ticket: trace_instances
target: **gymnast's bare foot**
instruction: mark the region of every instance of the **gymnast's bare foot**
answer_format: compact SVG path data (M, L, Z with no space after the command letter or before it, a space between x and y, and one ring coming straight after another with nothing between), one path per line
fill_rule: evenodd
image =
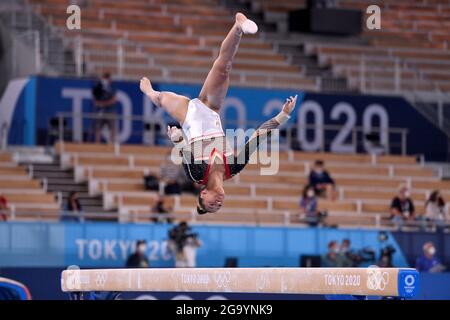
M140 89L142 92L148 96L151 96L154 91L151 84L150 80L146 77L143 77L140 81Z
M156 106L161 107L160 98L160 92L153 89L153 88L149 79L145 77L143 77L140 82L140 89L146 96L150 98L150 99Z
M243 14L239 12L235 15L236 22L244 34L254 34L258 31L258 27L255 22L249 19Z

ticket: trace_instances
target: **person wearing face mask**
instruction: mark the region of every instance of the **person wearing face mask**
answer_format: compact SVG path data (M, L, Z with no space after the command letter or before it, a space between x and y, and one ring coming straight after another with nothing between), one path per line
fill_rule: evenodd
M126 262L126 267L129 268L148 268L149 266L149 261L145 254L147 249L147 245L145 240L138 240L136 244L136 249L134 253L129 256Z
M324 166L324 162L321 160L316 160L312 169L309 175L309 185L313 187L315 191L318 196L325 196L331 200L335 200L336 195L335 188L335 181L331 177L327 170L325 170Z
M333 240L329 242L328 247L328 251L326 255L322 258L324 268L325 267L351 267L353 262L349 259L343 254L341 252L338 242Z
M106 125L108 127L110 136L108 140L110 143L114 143L115 133L115 122L116 120L112 118L116 112L115 108L117 100L115 90L112 84L111 75L107 72L105 72L102 77L95 85L92 90L93 97L95 110L98 116L94 121L95 125L95 142L98 143L100 142L100 136L102 128Z
M446 205L444 200L442 196L438 190L434 190L430 195L426 202L425 207L425 216L426 220L434 223L438 229L442 230L445 225L447 218L448 213L446 209Z
M309 226L315 227L316 226L323 223L323 221L326 215L322 213L317 210L318 203L315 191L312 186L306 186L303 191L302 197L300 201L300 214L305 216L305 219Z
M426 242L423 246L423 255L419 257L416 261L416 269L420 272L430 272L434 273L441 272L445 270L445 266L440 263L439 259L435 257L436 251L434 244L431 242Z
M392 200L390 208L391 217L390 218L391 220L397 227L399 229L403 226L405 221L413 221L415 218L415 208L411 196L410 190L405 186L401 185L399 189L398 195Z

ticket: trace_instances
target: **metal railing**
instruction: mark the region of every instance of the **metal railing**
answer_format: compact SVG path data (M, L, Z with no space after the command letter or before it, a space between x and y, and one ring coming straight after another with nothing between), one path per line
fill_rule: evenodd
M0 3L0 13L2 24L10 29L14 31L13 38L27 45L33 53L35 64L35 74L74 74L74 64L73 57L70 57L70 40L66 38L60 30L52 26L49 21L35 12L32 6L23 0L9 1ZM21 61L21 57L16 55L12 56L14 65L20 65Z
M394 75L392 82L385 79L380 80L373 76L373 72L369 72L369 76L365 75L370 71L367 66L368 61L376 61L377 59L373 57L368 58L363 53L359 57L359 71L356 76L360 93L373 93L396 94L403 95L420 112L434 123L446 133L450 138L450 119L446 119L443 109L445 103L450 103L450 94L443 91L437 83L423 72L415 63L398 57L390 57L391 61L394 65L393 69ZM387 89L377 89L377 80L379 84L387 84L393 87ZM409 72L413 74L412 78L407 80L403 79L402 75ZM355 76L350 76L350 69L346 68L347 78L351 78ZM402 88L405 83L409 85L410 89ZM421 88L424 86L430 87L428 90Z
M188 66L167 67L154 64L155 59L158 55L149 54L145 49L146 44L142 42L129 40L126 32L118 39L98 38L92 39L82 35L72 37L64 34L65 29L52 25L52 17L46 19L39 14L41 5L37 4L30 4L23 0L8 6L0 4L0 11L7 14L5 20L11 28L22 31L37 31L38 35L29 44L33 51L37 51L36 60L43 61L36 68L36 73L45 74L75 75L80 77L96 75L100 70L108 69L117 77L127 79L136 79L135 73L129 73L126 67L133 64L126 61L130 57L138 57L147 60L143 63L134 65L135 70L138 67L145 69L151 66L161 70L161 75L153 76L154 80L163 81L197 83L204 81L204 78L209 70ZM268 75L259 79L253 75L262 76L260 71L245 70L239 73L239 78L235 83L244 86L253 86L271 88L292 88L297 87L293 80L293 75L288 73L273 71ZM115 61L100 61L91 59L90 55L99 53L86 47L89 42L108 44L114 47L109 51L103 50L102 54L115 56ZM104 19L105 12L118 13L114 8L102 8L99 12L99 19ZM172 43L158 43L158 47L174 47ZM217 55L218 48L211 50L211 60ZM205 40L199 37L199 47L204 48ZM308 89L317 90L316 84L311 83ZM173 14L174 24L179 20L179 16ZM189 35L190 26L186 28L186 34ZM254 63L249 58L246 63ZM298 77L302 77L299 72Z
M134 141L135 143L172 145L166 135L165 129L166 125L162 119L151 120L142 116L130 115L125 116L114 114L82 113L76 113L62 112L57 114L58 122L58 141L93 142L96 128L95 122L109 120L115 123L116 133L116 137L113 142L123 143L127 141ZM364 127L356 126L351 130L350 137L350 144L354 152L385 154L396 154L407 155L408 129L402 128L388 128L387 132L383 133L381 128L373 127L370 133L380 136L387 133L387 141L371 148L367 145L372 143L365 137L368 133ZM315 130L317 126L309 124L300 129L297 124L295 124L279 130L283 133L279 142L280 148L289 149L302 149L303 142L299 136L299 130ZM326 151L339 152L339 150L333 150L331 146L337 133L343 128L339 125L323 125L323 138L320 142L320 145L314 150L305 150L308 151ZM262 123L254 121L246 121L247 128L256 128ZM235 121L228 120L223 122L228 126L233 125L237 127L240 125ZM124 121L128 122L127 127L128 134L121 134L120 127L125 128ZM103 134L107 141L111 142L107 135ZM143 128L139 130L133 130L134 127ZM88 131L84 130L87 125Z
M58 220L66 222L76 222L81 223L89 221L116 221L120 223L147 223L185 221L191 224L216 223L230 223L250 225L259 225L308 226L312 221L305 216L297 213L286 211L282 214L278 214L280 222L265 222L264 216L270 215L255 212L251 213L240 213L241 217L247 215L248 219L243 220L231 221L217 219L217 221L211 220L197 219L200 217L193 210L191 214L169 213L154 213L130 212L126 213L94 212L74 212L62 210L56 213L50 213L45 211L31 212L24 210L17 212L13 205L7 214L8 221L20 221L26 219L31 219L34 221L44 221ZM360 228L390 229L394 230L399 229L406 231L415 231L419 230L428 231L435 231L438 229L450 232L450 221L432 221L428 220L418 221L419 220L406 221L399 227L388 218L383 218L383 214L376 214L370 217L365 217L369 223L341 223L342 226L350 226ZM335 218L352 217L347 214L333 213L330 217ZM337 227L326 223L328 218L325 218L323 227ZM359 216L352 216L356 219ZM240 214L237 210L236 214ZM369 222L373 219L373 223Z
M152 145L163 142L170 143L167 137L165 126L159 125L161 121L155 122L155 120L147 118L143 116L131 115L124 116L110 113L105 114L93 113L77 113L61 112L57 114L58 122L58 141L93 142L98 129L97 122L109 121L113 125L116 132L112 142L110 135L105 134L105 128L101 129L101 136L108 142L121 143L136 140L137 143L140 143ZM122 133L126 125L128 134L124 136ZM134 130L135 124L142 129ZM125 120L128 124L124 125ZM67 119L73 121L65 121Z

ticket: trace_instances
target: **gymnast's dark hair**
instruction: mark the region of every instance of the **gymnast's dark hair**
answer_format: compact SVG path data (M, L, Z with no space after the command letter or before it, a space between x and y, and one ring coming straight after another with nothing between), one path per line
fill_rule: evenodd
M205 206L203 202L203 199L201 197L201 191L202 191L207 187L203 186L202 185L200 192L198 196L197 207L197 213L201 215L208 213L207 208L206 210Z

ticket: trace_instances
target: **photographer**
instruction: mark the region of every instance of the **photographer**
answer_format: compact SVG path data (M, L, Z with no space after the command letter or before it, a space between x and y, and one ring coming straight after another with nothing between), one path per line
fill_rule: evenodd
M176 226L169 231L169 246L171 250L175 255L175 267L195 267L196 263L196 249L202 245L199 239L197 234L192 232L192 230L186 222L180 222L180 224Z
M97 81L92 89L92 94L94 102L95 111L98 115L95 119L95 142L99 144L101 137L101 130L106 125L109 130L109 137L107 142L112 143L115 141L116 129L116 125L114 117L117 113L116 108L117 101L115 88L113 87L111 76L109 72L105 72L99 81Z
M389 244L385 245L386 242L387 244L388 239L388 235L384 232L380 232L378 238L381 245L383 246L380 251L380 259L378 265L380 267L394 267L393 262L393 255L396 251L396 250L393 246Z
M136 248L134 253L129 256L126 262L126 267L129 268L148 268L149 266L149 261L145 254L147 249L147 245L146 240L138 240L136 244Z
M322 259L325 268L326 267L351 267L352 263L352 261L348 259L345 255L342 254L338 243L337 241L330 241L328 244L328 251L327 253Z

